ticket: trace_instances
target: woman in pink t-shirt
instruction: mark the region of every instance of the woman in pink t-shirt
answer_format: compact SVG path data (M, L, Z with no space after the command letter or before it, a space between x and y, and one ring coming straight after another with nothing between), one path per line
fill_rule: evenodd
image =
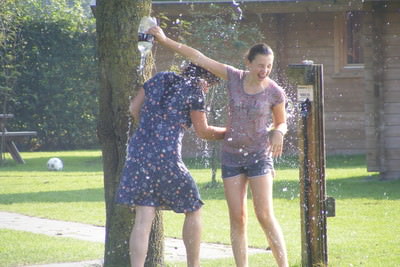
M236 266L241 267L248 267L248 262L246 225L247 227L247 186L249 185L252 193L255 213L268 241L279 267L288 267L287 253L282 231L274 215L272 196L272 184L274 173L272 157L279 157L282 153L283 138L287 130L285 104L286 97L282 88L269 78L274 58L273 50L265 44L254 45L249 51L246 57L247 70L240 70L209 58L197 50L168 38L160 27L153 27L149 31L157 40L160 44L186 57L194 63L206 69L221 78L228 81L229 109L227 124L227 130L222 148L222 172L225 194L229 210L231 231L231 240ZM272 130L267 127L272 121Z

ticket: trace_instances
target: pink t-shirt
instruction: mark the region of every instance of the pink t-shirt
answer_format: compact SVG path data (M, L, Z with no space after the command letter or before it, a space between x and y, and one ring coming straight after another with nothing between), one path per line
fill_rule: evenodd
M222 147L222 164L230 166L246 166L255 163L268 157L267 150L269 143L269 135L268 128L272 121L272 107L285 101L286 97L283 89L275 82L271 79L268 86L265 90L256 94L249 94L244 91L244 77L248 72L229 66L227 67L228 79L227 85L229 100L229 110L227 122L227 130Z

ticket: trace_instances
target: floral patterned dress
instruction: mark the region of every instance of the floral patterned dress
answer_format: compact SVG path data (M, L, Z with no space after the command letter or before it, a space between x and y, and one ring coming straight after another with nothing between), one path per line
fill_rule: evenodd
M197 110L204 111L205 104L203 91L188 79L171 72L160 72L144 84L145 100L141 110L139 127L128 143L127 156L116 197L116 203L130 205L151 206L163 209L171 209L178 213L190 212L199 209L203 204L197 187L191 175L182 160L181 155L182 138L186 128L191 127L190 110Z

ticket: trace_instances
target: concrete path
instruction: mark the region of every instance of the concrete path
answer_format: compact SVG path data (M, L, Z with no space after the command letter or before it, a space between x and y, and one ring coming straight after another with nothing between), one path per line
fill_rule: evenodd
M105 229L102 227L79 223L53 220L34 217L13 213L0 211L0 228L15 230L25 231L57 237L67 237L81 240L104 243ZM186 261L186 255L183 241L179 239L165 238L165 260L170 262L175 261ZM211 259L233 257L230 246L220 244L202 243L201 246L201 259ZM87 267L102 266L102 260L95 260L93 261L89 261L74 263L48 264L46 265L35 265L35 267ZM271 252L264 249L249 248L249 254L262 253L268 253Z

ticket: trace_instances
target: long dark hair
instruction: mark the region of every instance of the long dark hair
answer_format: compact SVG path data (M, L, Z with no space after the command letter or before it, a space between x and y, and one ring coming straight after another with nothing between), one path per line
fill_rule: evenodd
M220 80L219 78L207 70L193 63L190 63L184 67L182 71L181 75L189 78L195 80L202 79L206 80L209 85L213 85L219 82Z

